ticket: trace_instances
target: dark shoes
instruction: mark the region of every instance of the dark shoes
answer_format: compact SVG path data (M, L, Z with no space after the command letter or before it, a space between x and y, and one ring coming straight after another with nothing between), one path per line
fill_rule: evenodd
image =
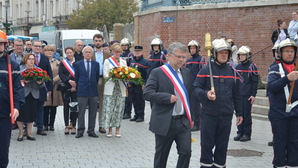
M97 136L93 131L93 133L89 133L88 135L89 137L98 138L98 134Z
M106 133L106 130L104 128L100 127L99 128L99 132L102 133Z
M52 126L51 125L49 130L51 131L54 131L54 127Z
M20 138L19 136L17 139L17 141L23 141L23 137Z
M130 119L131 117L132 116L128 114L124 114L123 117L123 119Z
M130 121L136 121L138 119L136 118L131 118Z
M46 127L48 126L44 127L44 131L48 131L48 127Z
M194 125L191 129L192 133L194 131L199 131L201 129L199 128L201 127L197 126Z
M145 120L141 118L139 118L135 120L137 121L135 122L143 122Z
M242 142L250 141L251 140L250 136L249 136L245 134L240 138L241 143Z
M273 140L269 142L268 141L268 146L273 146L274 145L274 141Z
M37 140L33 137L27 136L27 140L33 141Z
M243 142L250 141L251 140L250 136L249 136L246 134L240 135L242 134L238 134L236 135L238 136L234 137L234 141L239 141Z
M82 133L78 133L76 136L76 138L80 138L84 136L83 135Z
M142 118L131 118L130 121L143 122L145 120Z
M38 130L37 133L39 135L46 136L47 135L44 130Z
M234 141L240 141L240 139L242 136L242 134L236 134L238 135L234 137Z

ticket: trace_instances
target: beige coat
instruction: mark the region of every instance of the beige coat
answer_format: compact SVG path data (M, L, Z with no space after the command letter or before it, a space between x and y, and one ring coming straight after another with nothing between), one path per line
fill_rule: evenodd
M115 85L115 82L111 79L109 80L105 83L104 90L104 95L111 95L113 94L113 90ZM108 78L109 71L115 67L110 63L108 59L107 58L104 62L103 73L104 78ZM126 97L126 88L122 82L119 82L120 86L122 97ZM121 58L120 59L120 66L128 67L127 66L127 65L126 61Z
M60 62L58 60L54 59L55 60L50 62L50 63L53 75L53 90L52 94L53 94L52 100L48 95L47 100L44 105L45 106L58 106L63 105L63 102L62 97L60 91L57 91L58 81L59 83L60 78L58 72Z

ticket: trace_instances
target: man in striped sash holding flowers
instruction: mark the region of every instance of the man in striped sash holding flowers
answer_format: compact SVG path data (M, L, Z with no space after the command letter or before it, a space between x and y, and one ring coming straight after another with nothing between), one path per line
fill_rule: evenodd
M169 52L167 56L168 63L156 69L152 70L144 90L144 98L152 103L152 110L149 129L155 134L155 149L154 168L164 168L166 167L168 155L173 141L176 142L179 156L177 164L177 167L182 168L188 168L191 155L191 134L190 130L193 124L190 113L189 104L189 99L188 94L191 88L190 71L182 66L186 62L187 56L187 50L186 46L180 43L174 42L169 47Z

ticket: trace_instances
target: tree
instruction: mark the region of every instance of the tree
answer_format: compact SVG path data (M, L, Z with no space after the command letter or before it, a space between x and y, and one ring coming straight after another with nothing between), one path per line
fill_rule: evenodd
M109 30L113 30L113 23L129 23L133 21L133 13L138 11L137 2L134 0L87 0L82 3L83 9L73 10L73 14L70 15L70 19L66 21L66 23L70 29L96 29L101 28L105 24Z

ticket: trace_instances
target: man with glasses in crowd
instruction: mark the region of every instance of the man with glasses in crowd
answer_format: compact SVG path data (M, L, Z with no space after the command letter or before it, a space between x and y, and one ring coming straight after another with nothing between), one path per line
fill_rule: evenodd
M15 39L14 42L14 53L11 54L11 60L15 61L19 64L20 64L23 57L25 55L24 50L24 42L20 39Z
M36 66L37 66L43 70L47 71L47 72L51 79L50 81L46 82L46 86L44 88L40 88L40 94L36 109L37 111L36 117L37 133L39 135L43 135L43 136L47 135L44 130L43 126L44 110L44 103L47 99L47 94L51 94L52 92L53 87L52 80L53 78L52 71L48 57L43 54L42 51L42 42L37 40L36 40L32 42L33 46L32 49L33 51L32 52L35 56L35 62Z
M26 45L25 51L23 52L27 53L31 53L32 51L32 42L30 41L26 41L25 45Z

